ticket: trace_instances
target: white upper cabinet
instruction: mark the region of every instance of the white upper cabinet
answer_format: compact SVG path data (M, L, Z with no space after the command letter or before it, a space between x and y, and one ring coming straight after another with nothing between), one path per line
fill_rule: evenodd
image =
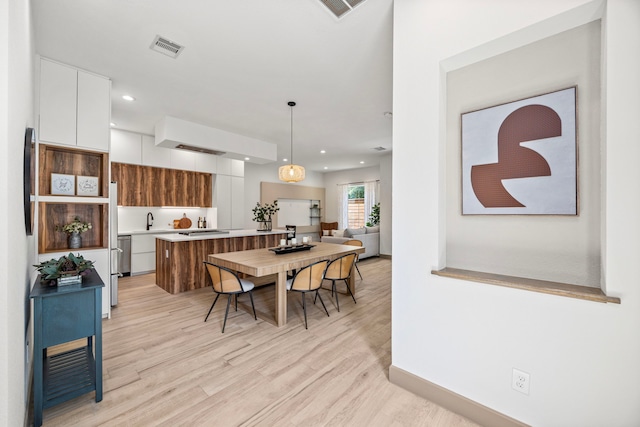
M111 141L110 158L111 162L134 164L141 165L142 164L142 139L140 134L118 130L119 129L111 129Z
M218 157L217 160L217 174L222 175L231 175L231 159L226 158L222 157Z
M155 138L152 136L142 135L142 164L148 166L167 168L171 168L171 150L163 147L159 147L155 145Z
M195 167L197 172L213 173L217 173L217 156L209 154L201 153L196 153L196 162Z
M244 177L244 162L240 160L236 160L232 159L231 162L231 175L233 176L240 177Z
M77 69L50 62L45 60L41 60L40 89L40 118L38 138L42 141L72 145L76 145L76 125L77 85Z
M110 93L111 83L109 79L41 58L40 65L40 98L39 127L38 137L40 141L71 145L104 151L109 151Z
M195 152L178 149L170 149L170 154L171 168L185 170L194 171L196 162L195 160L196 156Z
M80 146L100 150L109 150L110 122L110 114L111 110L110 101L110 95L111 81L105 78L99 77L82 71L78 71L77 108L77 145Z

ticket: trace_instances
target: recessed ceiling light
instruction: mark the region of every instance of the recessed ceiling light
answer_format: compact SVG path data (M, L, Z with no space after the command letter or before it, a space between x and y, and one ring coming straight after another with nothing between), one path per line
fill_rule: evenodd
M244 159L245 161L249 161L251 159L249 157L245 157Z
M325 166L324 169L327 170L328 168L329 167Z
M320 152L321 154L325 154L327 152L325 150L321 150Z
M287 158L283 158L282 162L283 160L285 162L289 160Z
M117 124L113 122L111 122L110 125L111 127L115 127Z
M364 164L365 162L364 161L360 161L360 164Z
M135 101L135 98L129 95L124 95L121 97L125 100L130 101Z

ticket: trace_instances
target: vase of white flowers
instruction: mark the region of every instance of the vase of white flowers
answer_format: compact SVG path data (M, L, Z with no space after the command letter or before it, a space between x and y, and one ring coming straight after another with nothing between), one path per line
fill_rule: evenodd
M67 224L63 226L56 226L56 230L64 232L68 234L68 245L70 249L76 249L82 247L82 238L81 234L93 228L91 223L82 221L77 215L72 222Z

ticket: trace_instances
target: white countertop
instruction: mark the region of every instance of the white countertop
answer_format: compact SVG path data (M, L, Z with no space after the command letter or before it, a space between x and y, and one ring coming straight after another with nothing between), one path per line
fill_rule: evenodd
M255 229L248 229L244 230L229 230L225 233L207 234L207 233L188 235L179 234L174 229L172 234L157 234L155 238L171 242L177 242L201 240L225 238L238 237L244 237L262 235L270 235L287 233L287 231L283 229L274 229L269 232L260 232ZM207 230L205 229L199 229L185 229L179 231L186 231Z
M174 228L159 229L161 228L155 229L153 227L149 230L126 230L118 232L118 236L129 235L138 235L161 234L169 234L178 233L182 231L211 230L217 230L212 228L198 229L197 227L193 227L188 229L172 229Z

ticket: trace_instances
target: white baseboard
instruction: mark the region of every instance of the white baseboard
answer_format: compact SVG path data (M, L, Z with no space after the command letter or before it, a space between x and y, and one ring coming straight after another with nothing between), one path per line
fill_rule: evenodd
M460 395L392 365L389 368L389 378L390 382L415 394L441 406L466 418L480 425L490 427L528 427L528 425L498 412Z

